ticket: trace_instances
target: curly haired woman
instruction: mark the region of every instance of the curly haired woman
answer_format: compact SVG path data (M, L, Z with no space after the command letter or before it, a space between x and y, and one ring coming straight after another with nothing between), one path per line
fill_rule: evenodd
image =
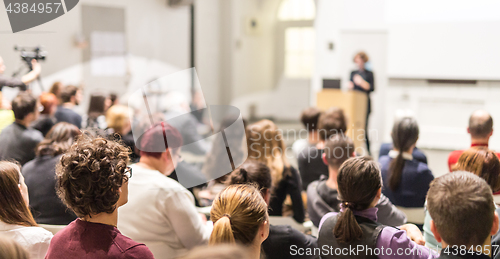
M116 142L100 138L93 139L83 136L63 155L56 169L57 179L56 187L60 198L79 217L54 236L47 252L46 259L73 258L153 258L152 254L144 244L140 244L121 234L116 227L118 218L117 209L128 201L128 179L133 176L131 169L127 166L129 153L128 149Z

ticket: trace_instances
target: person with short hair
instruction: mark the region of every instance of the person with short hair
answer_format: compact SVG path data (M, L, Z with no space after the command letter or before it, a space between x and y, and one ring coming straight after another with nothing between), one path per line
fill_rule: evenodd
M139 152L135 147L135 142L131 128L130 115L130 110L126 105L115 104L109 108L106 112L106 122L110 136L114 138L120 138L123 142L131 151L130 158L132 162L138 162L140 157Z
M29 252L31 259L44 259L53 235L51 233L37 225L29 209L29 198L28 189L21 174L19 165L11 162L4 161L0 161L0 236L5 236L17 242Z
M134 175L129 184L130 197L128 203L119 209L119 216L118 227L126 235L148 246L157 259L166 258L177 258L183 256L194 247L206 244L209 238L211 229L205 224L205 220L197 211L195 206L194 197L187 189L178 182L168 177L174 170L181 159L180 150L183 143L182 137L178 130L163 121L154 125L149 129L138 139L137 144L141 157L138 163L131 165Z
M26 183L30 191L30 207L38 224L63 225L67 225L76 219L76 215L65 205L62 202L57 195L56 190L56 166L59 162L63 153L67 151L75 141L77 137L81 135L80 131L75 125L64 122L60 122L53 127L38 146L36 152L36 158L30 161L23 166L22 171Z
M325 143L326 140L333 135L338 134L346 134L347 126L347 119L342 108L332 107L320 115L318 122L318 132L319 142L314 146L306 148L298 155L298 166L302 181L303 190L306 191L309 184L312 182L320 179L322 175L328 177L329 173L328 168L323 162L322 155Z
M469 124L467 130L470 135L471 141L471 147L479 146L488 147L489 140L493 133L493 120L491 116L487 111L483 110L475 110L471 115L469 119ZM448 163L449 171L452 172L453 170L453 166L457 163L459 158L464 151L465 150L455 150L449 154L448 159ZM496 152L497 156L500 156L500 153Z
M408 207L424 207L425 199L430 182L435 179L427 164L416 160L412 155L414 149L419 136L419 129L417 121L412 117L402 117L395 121L391 134L393 141L394 149L389 152L389 155L383 156L378 160L381 165L382 176L384 183L383 194L388 197L391 202L397 206Z
M293 152L298 156L306 147L315 145L319 142L318 129L318 119L321 114L321 110L316 107L309 107L302 111L300 118L300 120L304 127L307 131L307 139L298 139L293 143L292 148Z
M312 249L317 248L317 238L304 234L288 225L269 225L269 236L262 244L263 251L266 257L266 258L281 259L290 258L290 247L294 246L298 249ZM267 205L268 205L271 198L272 179L269 167L263 163L249 159L238 168L228 175L226 182L227 185L244 184L248 184L255 185L259 190ZM315 256L304 254L302 255L296 255L292 257L306 259L318 258Z
M79 105L81 101L82 95L81 90L77 87L72 85L68 85L62 89L60 96L61 98L61 104L56 111L55 116L58 122L67 122L72 124L76 126L80 129L82 126L82 117L78 113L74 111L75 106Z
M118 208L128 202L128 182L133 175L132 169L127 166L128 160L128 150L119 143L101 138L91 138L87 136L83 136L62 155L56 170L57 180L56 188L59 196L66 206L76 214L78 218L56 234L50 245L45 259L88 258L142 258L153 259L153 255L145 245L138 243L122 234L117 228L118 216Z
M315 226L318 227L321 219L324 215L330 212L339 212L341 208L339 199L337 177L340 166L348 159L355 156L354 149L354 142L347 136L340 133L330 137L326 142L322 157L324 162L328 166L329 172L329 178L323 177L320 180L312 182L307 189L307 208L309 217ZM391 203L389 199L382 194L379 201L376 206L377 210L377 218L379 223L390 226L399 226L406 223L406 217L404 213L399 210Z
M271 199L269 203L269 214L272 216L283 216L283 205L287 196L289 196L292 203L293 219L299 223L303 223L305 218L304 206L301 192L302 186L300 176L296 169L289 164L286 154L286 150L285 141L279 128L271 120L262 120L246 126L246 133L248 153L248 158L256 160L265 164L270 168L273 186L271 190Z
M58 99L54 94L50 93L44 93L39 96L40 103L43 108L40 113L39 117L32 123L32 127L38 130L45 136L56 123L57 121L54 115L57 110L58 103Z
M37 99L31 94L26 92L22 92L12 100L12 108L15 118L15 122L5 128L0 134L0 160L7 160L11 159L16 161L23 165L35 157L35 148L43 139L42 133L37 130L30 127L31 123L36 120L39 114Z
M382 181L380 171L376 162L367 157L357 157L346 160L340 167L337 180L338 184L338 190L341 203L341 209L339 213L331 212L325 215L320 222L318 240L318 246L322 248L327 247L328 253L322 253L320 257L324 259L337 258L377 258L381 259L396 258L434 258L438 256L423 246L424 242L420 230L414 225L410 223L406 231L384 225L377 222L377 210L376 205L382 194ZM356 249L355 254L349 253L338 253L334 251L349 251L360 246L364 249Z
M254 186L241 184L242 185L231 185L218 194L213 203L210 214L210 218L214 223L214 227L209 242L210 245L226 244L240 244L248 247L251 259L261 259L261 243L268 238L269 232L269 216L267 210L267 206L259 191Z
M427 208L432 218L431 223L431 229L437 241L442 243L441 258L490 258L496 248L491 246L491 236L497 233L499 226L499 220L498 215L495 211L495 207L491 190L488 184L485 180L478 176L468 172L455 172L450 174L446 174L435 179L431 184L427 197Z

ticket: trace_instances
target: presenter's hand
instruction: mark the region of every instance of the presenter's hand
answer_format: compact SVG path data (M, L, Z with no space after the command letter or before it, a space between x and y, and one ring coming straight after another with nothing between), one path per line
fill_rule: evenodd
M348 84L348 89L350 90L354 89L354 83L351 81L349 81Z
M356 85L361 85L365 82L366 82L359 74L355 74L357 75L354 75L353 80Z
M416 225L412 224L406 224L401 226L398 228L407 232L407 236L413 241L415 242L419 245L425 245L425 241L423 237L422 233L418 227Z

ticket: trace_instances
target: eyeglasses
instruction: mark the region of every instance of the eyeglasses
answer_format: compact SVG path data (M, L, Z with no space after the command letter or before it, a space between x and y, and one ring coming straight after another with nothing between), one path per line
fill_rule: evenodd
M128 179L132 178L132 169L129 165L125 170L124 173L124 177L125 175L127 182L128 180Z

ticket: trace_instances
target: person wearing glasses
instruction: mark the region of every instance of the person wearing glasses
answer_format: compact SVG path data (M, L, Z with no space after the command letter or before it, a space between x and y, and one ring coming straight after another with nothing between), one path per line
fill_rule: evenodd
M127 204L119 209L119 215L118 228L126 235L139 242L145 243L153 253L156 259L169 258L178 258L186 255L188 251L197 246L207 244L212 229L206 225L206 218L198 213L195 206L194 197L189 191L178 182L168 177L174 170L181 159L179 152L183 142L182 137L178 130L166 123L161 122L146 131L138 140L136 145L141 152L140 162L131 166L135 175L129 182L130 197Z
M117 209L128 202L128 183L132 176L132 169L126 165L129 161L129 152L127 148L116 142L100 138L94 138L84 135L63 155L56 169L57 181L56 187L60 198L78 217L78 218L56 234L50 244L47 254L45 259L88 258L98 259L111 258L141 258L150 259L154 258L149 249L143 244L138 243L125 236L117 229L118 213Z

